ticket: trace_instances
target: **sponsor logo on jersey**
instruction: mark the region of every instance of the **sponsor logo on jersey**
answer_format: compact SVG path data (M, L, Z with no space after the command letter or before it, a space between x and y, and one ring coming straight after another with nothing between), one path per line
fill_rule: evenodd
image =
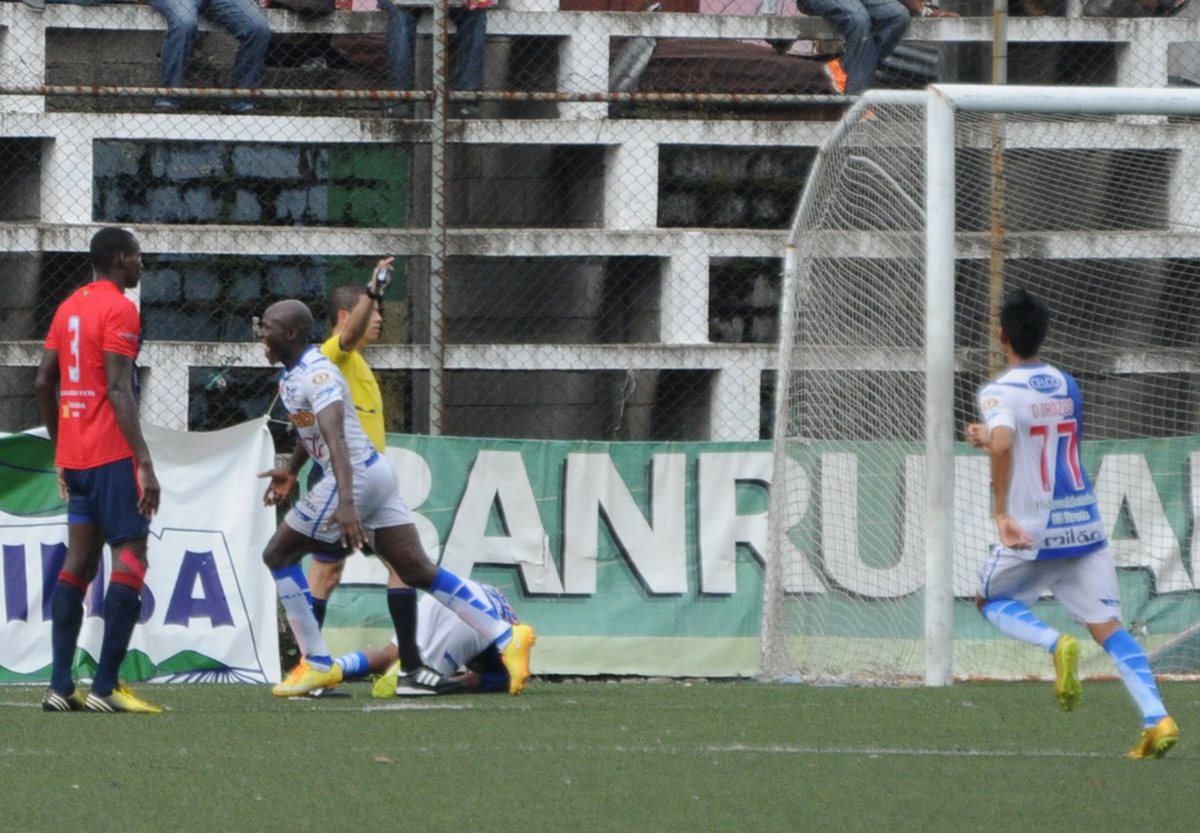
M311 379L311 384L316 385L322 385L330 379L330 374L326 371L321 371L314 374Z
M1059 379L1051 374L1040 373L1031 377L1028 381L1029 386L1040 393L1049 393L1055 391L1060 385Z
M308 427L315 424L315 415L309 411L302 411L289 414L289 420L298 428Z
M1105 536L1103 530L1085 530L1067 529L1055 535L1047 535L1043 541L1043 548L1052 548L1086 544L1102 541Z
M994 397L988 397L983 400L981 404L983 412L989 412L998 407L1000 403L998 398Z

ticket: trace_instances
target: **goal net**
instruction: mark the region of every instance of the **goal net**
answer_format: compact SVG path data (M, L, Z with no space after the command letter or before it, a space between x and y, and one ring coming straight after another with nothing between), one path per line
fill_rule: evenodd
M963 443L962 424L977 420L975 391L1003 367L993 312L1008 288L1026 287L1046 300L1054 317L1042 355L1078 378L1086 404L1082 459L1092 477L1119 571L1123 621L1144 645L1158 674L1200 671L1200 601L1193 578L1200 486L1200 91L944 87L924 93L870 93L848 114L822 149L796 214L789 242L781 331L771 528L762 631L762 677L868 684L944 683L953 678L1050 678L1054 672L1048 654L1003 636L982 619L973 605L979 570L994 539L988 459ZM1057 628L1087 636L1051 598L1036 603L1034 612ZM1113 674L1108 657L1087 638L1080 670L1088 676Z

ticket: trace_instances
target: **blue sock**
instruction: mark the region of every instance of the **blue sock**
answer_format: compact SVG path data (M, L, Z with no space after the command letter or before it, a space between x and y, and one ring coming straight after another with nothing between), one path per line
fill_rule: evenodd
M338 657L335 661L342 669L344 679L350 679L363 676L368 672L369 668L368 657L363 651L353 653Z
M51 599L52 625L51 629L52 663L50 686L56 691L67 696L74 691L73 665L77 642L83 619L83 606L84 592L69 583L60 580L55 585Z
M1027 605L1019 601L1011 599L997 599L986 602L981 611L985 618L1006 635L1029 644L1039 646L1049 652L1053 651L1060 634L1033 614Z
M116 686L121 664L126 654L131 636L141 610L140 594L129 586L111 581L106 592L104 613L105 625L98 664L91 690L99 696L108 696Z
M1112 657L1123 683L1143 717L1144 728L1150 728L1168 714L1158 692L1149 661L1142 647L1127 630L1121 628L1112 634L1103 645L1104 650Z

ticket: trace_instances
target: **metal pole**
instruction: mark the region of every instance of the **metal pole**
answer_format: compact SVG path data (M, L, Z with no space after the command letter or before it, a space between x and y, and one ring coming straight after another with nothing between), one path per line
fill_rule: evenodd
M444 307L448 238L446 224L446 205L448 200L446 171L448 100L448 76L447 69L448 21L447 0L432 3L432 26L433 30L432 61L433 98L432 102L430 168L430 235L431 241L430 262L429 333L430 345L429 400L429 435L434 436L442 435L444 426L445 354L445 314Z
M1005 179L1004 156L1006 144L1005 115L992 113L990 217L989 232L989 378L998 375L1004 367L1004 354L998 339L999 324L998 316L1004 293L1006 278L1004 253L1006 234L1004 211L1005 207ZM993 13L992 85L1007 85L1007 40L1008 0L994 0Z
M952 682L954 482L954 430L953 391L954 383L955 215L954 192L955 166L954 150L955 114L952 105L933 87L928 92L926 136L926 289L925 310L926 394L925 401L926 523L925 604L925 686L945 686Z

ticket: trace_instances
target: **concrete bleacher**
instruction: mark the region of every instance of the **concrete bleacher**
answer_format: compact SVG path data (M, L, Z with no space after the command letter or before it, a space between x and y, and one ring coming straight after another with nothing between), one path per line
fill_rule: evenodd
M757 440L763 421L761 388L776 359L772 342L715 343L710 330L711 276L716 262L736 258L782 258L786 230L660 227L660 167L663 147L814 148L827 136L831 122L782 119L611 118L608 103L562 100L547 118L492 118L452 122L454 143L482 147L588 147L603 163L593 220L573 228L450 228L447 254L502 258L591 258L637 256L656 259L658 267L658 339L635 345L448 345L446 369L604 371L629 369L701 371L711 379L707 416L698 430L711 440ZM102 59L105 36L132 38L146 49L122 83L153 87L154 50L163 28L161 17L147 6L120 3L95 6L52 5L39 15L19 3L0 6L0 85L0 139L32 139L42 144L41 162L20 180L27 210L0 223L0 256L43 251L82 252L95 228L94 151L96 140L342 144L421 143L431 140L431 123L386 121L363 113L281 117L271 113L235 117L215 113L163 114L133 111L103 112L68 111L52 106L55 67ZM553 89L568 94L598 94L610 89L610 45L615 37L834 41L837 36L826 22L816 18L562 11L543 0L514 0L489 13L489 44L523 36L549 39L556 54ZM434 243L427 229L352 229L332 227L276 227L151 223L138 225L144 251L256 255L424 254ZM1200 42L1200 20L1080 18L1077 8L1064 18L1026 18L1009 21L1010 43L1086 42L1114 44L1118 83L1167 84L1169 45ZM150 341L142 356L149 373L145 408L171 428L187 428L187 368L214 365L264 367L259 348L215 343ZM383 14L339 12L322 20L304 21L289 12L269 8L267 14L276 39L307 34L382 34ZM908 40L935 44L988 44L992 38L990 17L913 21ZM429 369L430 349L419 344L374 347L371 362L380 369ZM40 349L35 341L0 342L0 366L34 366ZM1039 238L1037 249L1094 257L1095 243L1077 246L1078 237L1065 233ZM55 52L79 47L78 33L95 36L99 58ZM99 83L118 83L110 71Z

